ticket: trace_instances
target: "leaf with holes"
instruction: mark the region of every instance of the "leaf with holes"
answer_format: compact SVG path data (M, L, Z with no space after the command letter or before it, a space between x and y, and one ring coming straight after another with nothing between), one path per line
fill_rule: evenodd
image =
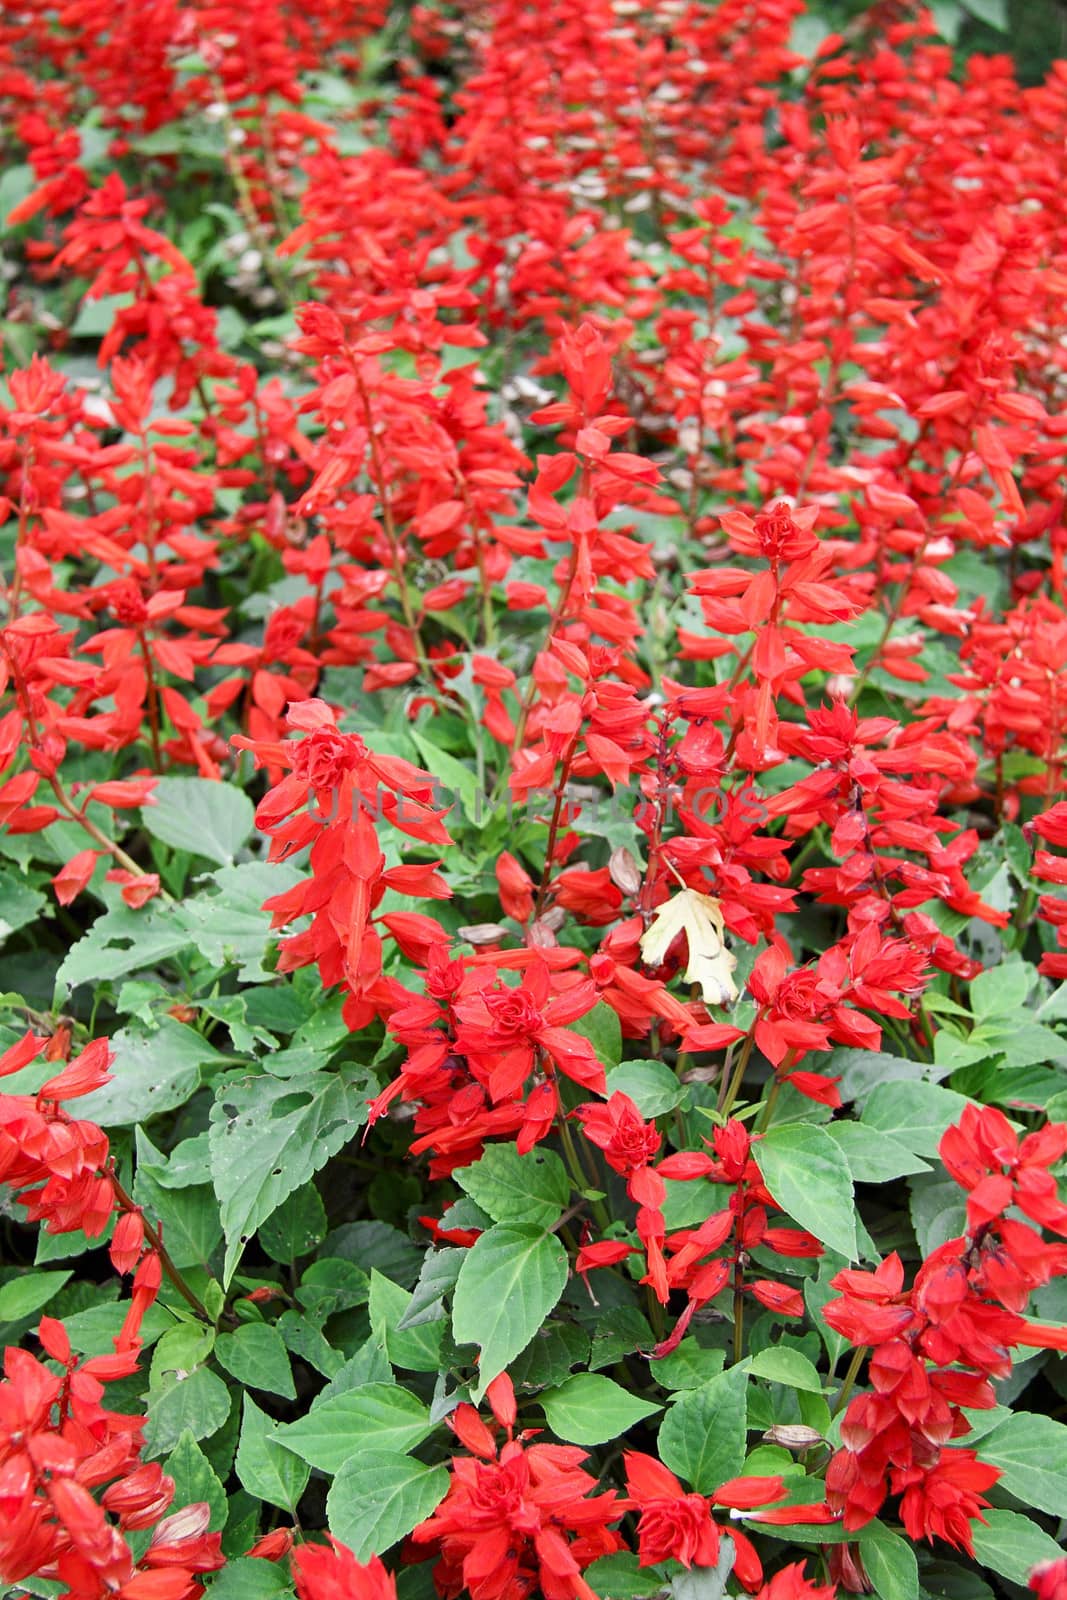
M213 1185L219 1200L226 1247L223 1284L228 1285L246 1243L260 1224L358 1134L368 1117L368 1099L376 1082L365 1069L351 1067L333 1073L315 1072L290 1081L254 1076L221 1086L212 1109L209 1136Z

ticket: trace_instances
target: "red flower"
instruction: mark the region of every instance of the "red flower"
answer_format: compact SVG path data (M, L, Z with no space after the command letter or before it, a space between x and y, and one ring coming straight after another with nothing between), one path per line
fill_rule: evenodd
M662 1205L666 1192L662 1178L648 1166L661 1147L662 1139L654 1123L645 1123L632 1099L618 1090L603 1104L591 1103L579 1106L573 1114L580 1120L586 1137L603 1151L608 1165L627 1179L627 1192L638 1205L657 1207Z
M625 1452L624 1461L628 1491L637 1510L640 1565L651 1565L674 1558L687 1567L714 1566L718 1560L721 1531L712 1516L712 1507L717 1505L747 1512L785 1497L785 1482L779 1477L736 1478L720 1486L711 1497L685 1491L676 1476L654 1458L637 1452ZM744 1588L757 1588L763 1575L753 1549L746 1537L733 1529L727 1531L738 1547L734 1564Z
M593 1561L623 1547L621 1537L608 1527L627 1509L612 1490L589 1499L597 1481L580 1467L586 1452L571 1446L529 1445L511 1438L499 1449L471 1406L459 1407L453 1423L467 1447L476 1450L480 1459L453 1458L451 1484L444 1500L433 1515L413 1531L413 1545L431 1545L439 1555L438 1585L445 1593L467 1588L473 1600L520 1600L535 1588L549 1600L596 1600L581 1573Z
M1034 1568L1030 1575L1029 1586L1039 1600L1067 1600L1067 1556L1059 1560L1045 1562Z
M972 1449L943 1449L936 1464L928 1470L910 1469L894 1475L894 1488L898 1490L907 1482L901 1501L901 1520L912 1541L924 1538L931 1542L936 1537L973 1555L972 1522L985 1522L980 1512L989 1504L982 1492L992 1486L1000 1476L999 1468L980 1462Z
M292 1552L291 1563L298 1600L395 1600L396 1592L395 1580L386 1570L377 1556L365 1565L358 1562L350 1549L331 1537L329 1546L305 1544L299 1546Z

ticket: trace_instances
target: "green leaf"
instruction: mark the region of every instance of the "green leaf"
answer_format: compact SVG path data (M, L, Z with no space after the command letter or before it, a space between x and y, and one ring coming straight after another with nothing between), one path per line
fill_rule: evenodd
M921 1157L937 1157L939 1143L949 1125L957 1121L969 1102L965 1097L943 1087L923 1082L894 1082L880 1085L872 1091L863 1108L862 1125L877 1132L891 1135Z
M65 1315L63 1320L73 1351L88 1358L114 1354L114 1340L119 1334L129 1308L127 1301L95 1305L72 1315ZM158 1301L148 1308L142 1321L140 1333L143 1348L147 1350L164 1334L175 1327L175 1317Z
M467 1254L459 1272L453 1302L453 1334L457 1344L477 1344L481 1351L476 1388L472 1390L472 1399L479 1400L488 1385L533 1338L561 1296L567 1280L567 1254L560 1240L537 1229L503 1224L484 1232Z
M964 7L971 15L998 32L1005 33L1008 29L1008 17L1005 0L960 0Z
M938 34L950 44L956 43L963 17L960 0L933 0L930 8Z
M165 1472L175 1480L175 1490L172 1504L174 1509L205 1501L211 1509L210 1531L219 1531L225 1526L228 1510L227 1497L222 1484L189 1430L185 1430L164 1465Z
M351 1457L370 1448L402 1453L417 1447L433 1430L429 1409L407 1390L398 1385L370 1383L335 1396L310 1410L305 1417L277 1428L277 1442L323 1472L336 1473Z
M150 1386L159 1387L167 1373L186 1375L193 1369L204 1364L210 1357L215 1341L215 1330L197 1321L183 1320L172 1323L159 1339L150 1365Z
M147 1397L148 1420L145 1429L150 1456L162 1455L173 1449L187 1429L196 1440L211 1436L223 1426L230 1412L231 1398L225 1382L201 1365L190 1372L164 1372L158 1385L153 1382Z
M1032 1569L1043 1562L1061 1560L1063 1552L1055 1540L1024 1515L1007 1510L989 1509L984 1512L986 1524L976 1521L971 1524L975 1558L978 1563L1021 1587L1026 1587Z
M240 1438L235 1461L237 1475L245 1490L254 1497L288 1512L293 1513L310 1477L310 1466L293 1453L283 1448L276 1440L277 1424L245 1394Z
M369 1312L372 1330L392 1365L411 1371L436 1373L439 1369L441 1343L446 1324L442 1308L436 1320L419 1324L402 1332L399 1327L413 1296L376 1270L371 1272L369 1296Z
M384 1351L372 1336L363 1342L335 1373L330 1380L311 1402L311 1409L317 1408L335 1395L349 1392L372 1383L395 1384L395 1375Z
M621 1059L622 1047L621 1026L617 1015L611 1007L601 1000L590 1011L569 1025L569 1030L586 1038L592 1043L598 1060L607 1069L618 1067Z
M637 1555L625 1551L601 1558L585 1569L583 1576L600 1600L637 1600L661 1594L663 1590L663 1580L655 1568L640 1568Z
M124 1126L142 1122L185 1103L199 1087L201 1068L216 1066L225 1058L195 1029L166 1016L154 1033L124 1029L113 1037L110 1044L115 1054L110 1082L82 1099L78 1114L105 1127Z
M211 1600L292 1600L293 1593L284 1571L275 1562L257 1558L238 1557L229 1559L226 1565L212 1580L210 1590Z
M874 1587L874 1592L884 1600L919 1600L918 1566L914 1548L908 1541L879 1522L875 1521L866 1525L859 1534L859 1548L863 1563Z
M751 1358L749 1369L753 1376L780 1383L797 1390L819 1394L823 1392L824 1382L812 1362L800 1352L782 1344L763 1350Z
M694 1337L688 1335L676 1349L664 1357L651 1359L649 1365L650 1374L658 1384L671 1391L697 1389L721 1372L725 1363L725 1351L721 1349L706 1349L699 1345Z
M254 826L254 806L248 796L236 784L191 777L160 777L153 791L154 803L141 808L141 823L152 836L173 847L210 860L224 866L233 864L236 854L251 836Z
M282 1338L276 1328L265 1323L251 1322L241 1325L233 1333L219 1334L215 1346L215 1355L221 1366L245 1387L270 1392L291 1400L296 1397L289 1356Z
M372 1448L361 1451L341 1467L327 1496L327 1516L331 1532L352 1549L358 1561L366 1563L372 1555L382 1554L433 1513L449 1488L449 1474L445 1465L427 1466L404 1454Z
M70 1279L72 1270L64 1270L40 1272L27 1272L7 1281L0 1289L0 1323L15 1323L31 1316L44 1307Z
M496 1222L524 1224L547 1227L555 1223L567 1205L571 1191L571 1184L563 1163L555 1153L540 1148L523 1155L510 1143L490 1144L478 1161L457 1171L456 1180L468 1195Z
M960 1236L966 1231L966 1195L955 1182L946 1176L932 1173L915 1176L910 1185L909 1210L922 1255L926 1256L949 1240Z
M311 1317L301 1315L289 1309L278 1320L277 1327L290 1351L325 1377L332 1378L344 1364L344 1356L331 1346Z
M297 1301L320 1324L339 1311L349 1310L365 1304L369 1300L370 1280L366 1273L349 1261L328 1256L313 1261L305 1270L296 1294Z
M545 1391L538 1397L551 1430L560 1439L569 1443L589 1445L601 1444L618 1438L637 1423L661 1410L661 1406L638 1399L606 1376L582 1372L570 1378L556 1389Z
M6 867L0 868L0 945L9 935L34 922L47 902L44 895L25 881L24 875L19 871Z
M331 1231L323 1243L321 1255L337 1257L356 1263L366 1273L375 1268L404 1287L411 1288L418 1278L424 1253L397 1229L381 1221L365 1221L345 1224Z
M135 1131L137 1165L133 1191L134 1199L164 1228L168 1252L178 1269L197 1266L206 1268L221 1241L218 1201L209 1183L186 1185L177 1181L183 1174L182 1166L164 1160L139 1126ZM184 1172L193 1171L191 1162Z
M518 1394L559 1386L568 1378L575 1367L586 1365L590 1358L590 1340L585 1330L570 1322L549 1321L510 1364L508 1370Z
M1003 1473L997 1487L1008 1491L1029 1507L1062 1518L1067 1516L1067 1427L1045 1415L1017 1412L1007 1418L985 1436L981 1448L982 1460L1001 1468Z
M210 877L213 893L201 894L185 901L181 909L193 943L206 961L216 967L237 966L239 978L248 983L263 983L274 976L262 963L274 939L270 925L270 913L263 909L263 903L269 896L282 893L299 882L302 875L292 864L255 861L215 870Z
M180 906L164 903L153 903L136 911L120 903L96 919L86 935L70 947L56 974L56 984L71 989L81 984L106 981L151 968L192 944L193 936L182 918Z
M444 1295L453 1290L467 1251L458 1246L427 1251L416 1287L403 1314L395 1325L400 1332L424 1323L436 1321L440 1315Z
M658 1449L661 1461L700 1494L710 1495L725 1481L740 1474L745 1460L748 1372L745 1364L740 1364L713 1378L698 1388L684 1391L668 1412L659 1430Z
M892 1134L877 1132L857 1122L840 1121L830 1124L825 1130L838 1146L850 1169L854 1182L871 1183L890 1182L900 1177L930 1170L928 1163Z
M259 1242L270 1258L278 1263L291 1264L312 1251L321 1243L327 1232L326 1212L314 1183L308 1183L293 1192L271 1216L259 1228Z
M256 1229L293 1193L353 1138L368 1119L368 1095L375 1082L364 1069L347 1068L335 1073L309 1073L294 1081L254 1076L221 1087L211 1112L210 1143L213 1185L219 1200L226 1245L224 1284L228 1285L244 1247Z
M593 1338L587 1364L590 1371L596 1371L615 1364L625 1356L637 1351L650 1351L656 1341L648 1321L636 1305L621 1305L611 1307L611 1318L592 1319ZM712 1375L710 1370L703 1373L702 1382Z
M414 728L408 731L427 770L439 781L440 793L435 799L434 804L448 807L458 802L468 820L480 826L491 816L488 799L480 793L476 773Z
M655 1060L635 1060L625 1062L607 1074L607 1092L609 1096L617 1092L625 1093L633 1102L642 1116L647 1119L660 1116L680 1105L689 1092L687 1086L680 1083L674 1072L665 1063Z
M771 1128L752 1151L773 1199L799 1224L828 1247L854 1262L858 1255L853 1187L849 1171L836 1144L824 1129L814 1124L800 1123Z
M695 1567L679 1572L671 1578L667 1591L670 1600L721 1600L726 1591L726 1583L736 1559L737 1548L731 1538L721 1540L717 1561L713 1567Z

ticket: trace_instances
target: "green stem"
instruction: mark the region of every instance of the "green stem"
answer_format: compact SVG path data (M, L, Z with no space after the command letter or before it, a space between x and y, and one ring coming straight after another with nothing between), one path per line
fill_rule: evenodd
M588 1188L595 1188L596 1184L585 1169L574 1140L573 1135L565 1114L561 1110L558 1119L561 1142L568 1170L575 1188L581 1192ZM607 1229L611 1223L611 1219L602 1201L589 1200L594 1217L602 1231Z
M861 1367L868 1353L868 1346L862 1345L854 1350L840 1389L833 1405L831 1416L836 1417L844 1407L847 1402Z
M760 1133L764 1132L769 1124L782 1084L782 1080L776 1077L762 1111L755 1132Z
M746 1037L724 1100L719 1109L723 1117L728 1117L739 1094L755 1041L753 1028Z

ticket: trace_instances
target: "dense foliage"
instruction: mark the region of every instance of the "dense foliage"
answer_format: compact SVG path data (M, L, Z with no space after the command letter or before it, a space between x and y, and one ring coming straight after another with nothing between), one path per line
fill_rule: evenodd
M21 1L0 15L5 380L0 395L0 935L1 1180L0 1580L13 1596L341 1600L626 1600L630 1597L957 1600L1067 1593L1057 1540L1067 1488L1067 1204L1056 1191L1067 1148L1067 525L1066 62L1022 89L1009 56L953 53L961 14L996 25L998 6L880 3L831 30L799 0L476 0L388 13L379 0Z

